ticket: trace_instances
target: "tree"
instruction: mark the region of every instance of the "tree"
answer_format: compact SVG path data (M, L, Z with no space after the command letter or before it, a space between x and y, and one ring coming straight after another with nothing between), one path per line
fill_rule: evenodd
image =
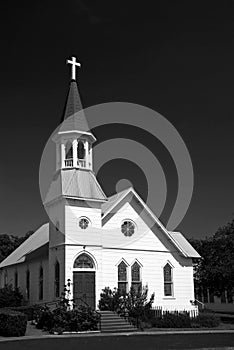
M190 242L199 253L201 255L202 259L195 264L195 282L198 287L208 288L213 290L214 294L219 296L223 290L227 290L232 295L234 295L234 218L233 220L217 230L217 232L211 237L201 240L190 239Z
M27 232L25 236L19 237L13 235L1 234L0 235L0 262L6 258L9 255L20 245L30 236L35 232L31 230Z

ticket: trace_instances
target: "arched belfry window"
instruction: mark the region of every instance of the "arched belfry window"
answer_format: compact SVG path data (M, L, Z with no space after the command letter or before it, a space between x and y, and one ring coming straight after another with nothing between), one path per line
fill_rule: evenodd
M74 263L73 268L94 268L94 263L92 259L88 254L84 253L83 253L77 257Z
M172 296L173 294L173 280L172 271L172 267L168 262L164 267L163 271L164 275L164 295L167 296Z
M120 293L125 294L127 291L127 264L123 261L122 260L118 266L118 289Z
M84 143L82 141L78 141L77 151L78 159L85 159L85 152Z
M73 157L73 151L72 144L69 140L66 144L65 150L66 154L66 156L65 154L66 159L72 159Z
M140 264L136 261L131 267L131 284L132 288L134 288L136 292L139 292L141 289L141 268Z

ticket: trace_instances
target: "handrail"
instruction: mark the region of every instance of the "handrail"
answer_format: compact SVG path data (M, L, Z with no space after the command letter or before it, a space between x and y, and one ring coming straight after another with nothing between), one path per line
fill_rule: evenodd
M201 305L203 310L205 308L205 304L197 299L193 300L196 302L194 303L197 303Z

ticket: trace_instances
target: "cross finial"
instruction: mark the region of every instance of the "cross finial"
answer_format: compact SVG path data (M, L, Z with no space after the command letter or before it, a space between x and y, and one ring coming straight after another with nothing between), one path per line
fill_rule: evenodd
M71 60L67 60L66 62L67 64L71 64L72 66L72 73L71 78L72 80L76 80L76 67L79 66L80 68L81 64L78 62L76 62L76 57L72 57L72 59Z

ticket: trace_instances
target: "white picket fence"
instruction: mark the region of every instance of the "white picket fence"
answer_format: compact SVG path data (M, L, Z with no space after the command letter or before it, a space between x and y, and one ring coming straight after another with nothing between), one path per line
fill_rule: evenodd
M193 318L197 316L199 312L198 310L198 306L194 305L188 306L190 305L175 305L177 306L172 305L168 305L166 306L157 306L152 308L153 312L155 313L155 317L159 317L168 312L173 313L182 313L187 312L191 318Z

